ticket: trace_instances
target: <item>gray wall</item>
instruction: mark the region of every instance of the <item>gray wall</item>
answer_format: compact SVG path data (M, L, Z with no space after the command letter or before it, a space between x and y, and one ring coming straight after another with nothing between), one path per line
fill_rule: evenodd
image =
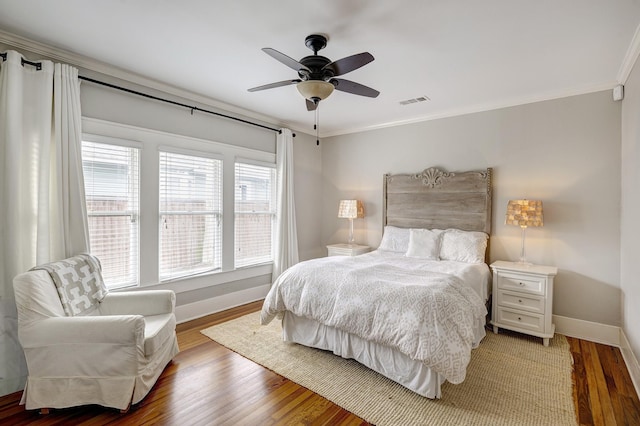
M625 85L625 96L622 109L622 201L621 224L621 279L622 301L622 328L629 341L632 350L636 359L640 359L640 293L640 280L638 276L638 262L640 258L640 250L637 245L640 238L640 175L640 66L637 61Z
M294 141L294 155L295 195L297 230L300 261L325 256L326 252L321 245L322 235L321 231L323 222L322 175L322 146L316 146L316 137L297 132Z
M544 202L545 224L543 228L528 228L526 242L527 259L534 263L557 266L559 271L554 292L553 314L612 325L620 325L620 173L621 103L612 100L610 91L607 91L491 111L354 134L338 136L323 140L322 161L324 211L322 244L347 241L348 221L336 218L339 199L355 197L364 200L366 218L354 221L356 241L376 248L381 238L382 177L384 173L418 172L429 166L438 166L451 171L494 167L493 217L489 260L519 260L521 232L519 227L504 225L504 216L508 200L517 198L540 199Z

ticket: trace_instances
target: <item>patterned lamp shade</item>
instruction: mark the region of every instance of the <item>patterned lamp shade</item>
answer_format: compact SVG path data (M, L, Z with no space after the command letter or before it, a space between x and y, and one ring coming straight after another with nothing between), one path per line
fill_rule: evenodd
M508 203L505 221L505 224L519 226L523 228L530 227L539 227L543 226L543 212L542 201L538 200L510 200Z
M525 250L525 232L527 227L539 227L543 226L543 214L542 201L536 200L509 200L504 224L520 226L522 230L522 238L520 263L531 264L526 261Z
M359 200L341 200L339 205L338 218L345 218L349 219L364 218L364 208L363 203Z

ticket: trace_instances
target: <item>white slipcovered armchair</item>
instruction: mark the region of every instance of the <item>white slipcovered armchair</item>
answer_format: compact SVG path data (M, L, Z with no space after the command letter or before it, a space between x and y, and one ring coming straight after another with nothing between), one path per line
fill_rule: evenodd
M90 255L81 255L39 267L15 277L14 286L18 317L18 336L25 353L28 369L28 376L21 402L28 409L62 408L90 404L95 404L125 410L145 397L169 361L179 352L175 330L175 294L168 290L156 290L129 292L107 292L102 281L99 261Z

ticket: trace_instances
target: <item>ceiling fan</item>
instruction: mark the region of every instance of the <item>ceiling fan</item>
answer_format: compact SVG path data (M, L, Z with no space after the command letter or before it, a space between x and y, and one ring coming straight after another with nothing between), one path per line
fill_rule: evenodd
M298 61L272 48L262 48L264 52L285 65L297 71L298 78L268 84L248 89L248 91L252 92L296 84L298 90L306 100L307 110L312 111L316 109L320 101L327 98L335 89L341 91L362 96L375 98L379 95L378 91L364 85L348 80L336 77L346 74L363 66L374 60L373 56L367 52L356 54L334 61L316 53L327 45L327 37L317 34L306 36L305 45L313 51L313 55L307 56Z

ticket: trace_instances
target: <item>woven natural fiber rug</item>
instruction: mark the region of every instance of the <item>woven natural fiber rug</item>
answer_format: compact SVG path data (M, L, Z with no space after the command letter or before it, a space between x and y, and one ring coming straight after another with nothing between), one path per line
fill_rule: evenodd
M572 396L572 359L566 337L557 334L548 347L544 347L540 340L521 335L495 334L488 332L478 348L474 350L465 381L457 386L446 382L442 388L442 399L430 400L414 393L352 360L343 359L329 352L283 342L280 322L275 320L268 326L259 326L259 311L231 321L202 330L203 334L245 357L309 389L375 425L541 425L576 425Z

